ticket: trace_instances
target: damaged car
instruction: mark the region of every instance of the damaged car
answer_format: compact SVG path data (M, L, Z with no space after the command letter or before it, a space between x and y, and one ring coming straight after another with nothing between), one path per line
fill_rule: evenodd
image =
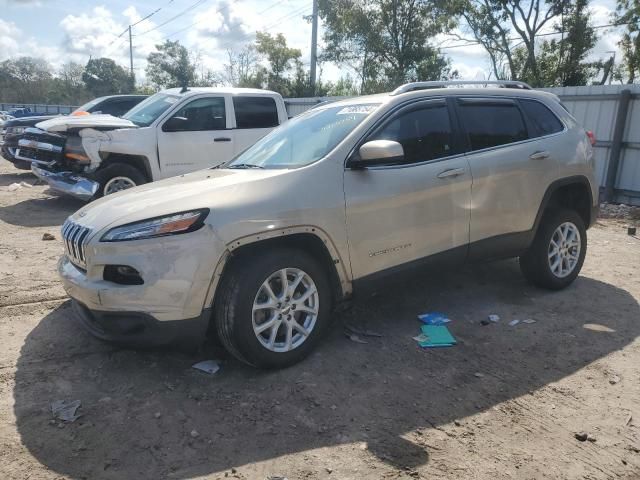
M230 160L288 119L284 101L276 92L255 89L209 88L179 88L166 90L150 97L119 118L109 115L95 115L79 117L59 117L42 122L25 132L24 147L31 149L35 159L32 164L32 172L55 190L86 201L150 182L221 164Z
M17 118L12 118L0 126L0 149L2 156L17 168L29 171L32 162L41 160L35 151L29 147L25 147L26 143L21 146L20 142L27 128L33 127L38 123L61 116L59 115L38 114L40 115ZM107 114L119 117L149 96L146 95L110 95L96 98L84 104L71 112L70 116L80 116L92 114Z

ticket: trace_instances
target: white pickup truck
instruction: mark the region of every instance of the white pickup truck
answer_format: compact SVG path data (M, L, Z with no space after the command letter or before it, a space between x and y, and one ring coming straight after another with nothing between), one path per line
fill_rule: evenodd
M284 102L278 93L263 90L235 88L190 88L186 89L169 89L149 97L120 118L109 115L95 115L80 117L61 117L37 123L36 128L27 129L20 143L21 150L29 151L34 174L48 183L51 188L84 200L89 200L142 184L221 164L235 157L288 118Z

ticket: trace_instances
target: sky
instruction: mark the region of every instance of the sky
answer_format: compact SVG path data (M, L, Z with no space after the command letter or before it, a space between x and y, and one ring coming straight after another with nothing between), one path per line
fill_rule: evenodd
M310 56L311 24L304 17L311 14L312 4L311 0L102 0L0 0L0 61L19 56L43 57L56 69L69 60L84 64L92 57L110 57L124 67L129 68L128 25L137 23L133 28L133 46L134 70L138 79L143 81L146 58L156 45L166 39L178 40L200 59L201 64L214 71L222 71L228 49L241 49L243 45L253 40L255 31L266 31L272 34L284 33L289 46L301 49L303 63L308 64ZM489 79L490 65L487 55L481 47L449 48L462 42L452 35L439 35L431 43L441 47L463 79ZM608 58L611 51L616 51L621 32L609 28L597 30L602 36L592 54L592 58ZM592 0L590 8L594 25L610 24L616 0ZM336 80L346 72L342 67L324 63L321 70L322 81ZM319 38L321 51L323 27L320 23Z

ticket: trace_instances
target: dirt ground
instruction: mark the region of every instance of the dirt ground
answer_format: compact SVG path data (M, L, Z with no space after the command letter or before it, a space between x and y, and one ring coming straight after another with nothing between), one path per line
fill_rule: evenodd
M381 294L357 300L350 311L337 315L334 328L318 350L302 363L281 372L256 371L226 357L220 372L210 376L190 368L197 361L221 356L210 347L194 355L168 351L143 352L121 349L95 340L78 327L54 269L62 248L58 227L81 204L49 194L43 186L7 191L14 182L35 183L32 175L0 162L0 479L265 479L269 478L308 479L640 479L640 238L627 236L625 220L602 220L589 233L589 252L580 278L566 291L550 293L525 284L515 260L429 273L408 283L391 284ZM428 311L443 311L453 319L450 329L460 343L450 349L420 350L412 339L420 331L416 315ZM49 403L60 399L81 400L80 418L72 424L53 420ZM359 345L343 335L342 322L381 333ZM483 327L479 322L490 314L499 314L501 322ZM537 323L508 326L509 320L532 318ZM591 438L581 443L573 435L586 432ZM54 241L42 241L44 232L54 234Z

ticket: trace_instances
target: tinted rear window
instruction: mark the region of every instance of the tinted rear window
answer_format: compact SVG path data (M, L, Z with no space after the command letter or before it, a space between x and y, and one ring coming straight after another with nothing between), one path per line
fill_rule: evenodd
M237 129L267 128L274 127L279 124L278 119L278 115L275 100L269 97L253 97L242 96L233 98Z
M533 100L519 100L525 113L534 127L535 131L531 133L530 137L535 137L547 135L559 132L563 130L563 126L559 119L544 105L540 102Z
M462 102L460 106L462 118L472 150L478 150L512 143L528 139L527 132L521 113L515 103L486 103Z

